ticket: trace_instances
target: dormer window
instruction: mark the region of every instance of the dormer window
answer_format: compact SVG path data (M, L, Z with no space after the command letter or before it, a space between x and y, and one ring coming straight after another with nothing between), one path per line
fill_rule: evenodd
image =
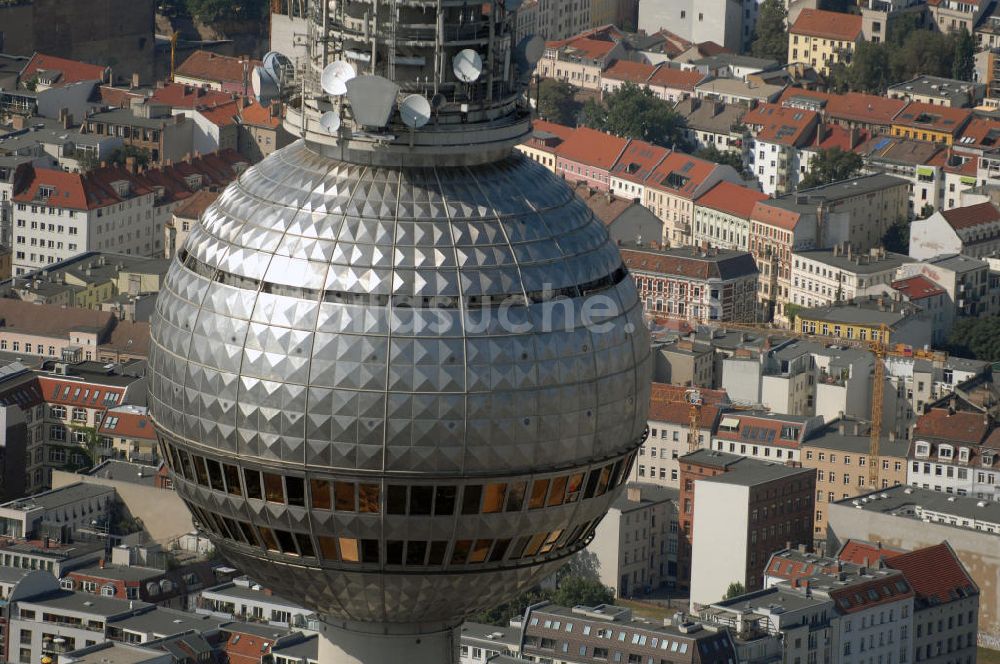
M984 452L981 458L981 462L984 467L992 467L994 462L994 456L992 452Z
M947 460L951 460L953 457L954 451L951 445L942 444L938 446L938 453L939 459Z
M38 191L38 198L46 199L54 195L54 187L47 185L40 185Z
M969 460L969 454L970 456L969 448L963 447L959 449L959 461L967 463Z
M930 453L930 445L925 442L918 442L915 446L915 455L918 457L928 457Z

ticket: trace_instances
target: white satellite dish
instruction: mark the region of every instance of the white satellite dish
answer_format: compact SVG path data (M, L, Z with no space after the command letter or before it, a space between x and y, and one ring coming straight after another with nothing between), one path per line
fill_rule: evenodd
M280 81L284 76L285 71L292 66L289 58L283 54L277 51L271 51L264 55L262 63L263 69L273 77L276 81Z
M319 120L320 126L329 133L333 134L340 128L341 122L339 114L333 111L328 111L323 113Z
M328 95L340 96L347 93L346 83L356 77L356 72L353 66L349 63L345 61L334 61L325 67L321 75L321 87Z
M412 128L420 128L427 124L431 116L431 103L424 96L417 94L411 94L404 98L399 105L399 112L402 120L405 125Z
M276 79L267 71L261 66L255 66L251 74L251 84L255 100L262 106L268 107L280 94L280 87Z
M464 49L456 54L452 61L454 75L461 81L467 83L471 83L477 80L481 75L483 68L483 63L480 55L474 49Z

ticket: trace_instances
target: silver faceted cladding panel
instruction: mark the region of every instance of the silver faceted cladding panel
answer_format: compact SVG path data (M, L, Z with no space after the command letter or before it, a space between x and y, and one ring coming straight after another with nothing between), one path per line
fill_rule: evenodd
M300 140L249 169L208 209L169 269L152 324L150 409L175 474L176 488L226 555L259 581L334 620L397 625L457 624L470 611L500 603L583 547L618 491L600 469L626 470L646 428L651 349L635 289L605 228L562 181L519 154L493 164L442 168L386 168L344 163L319 155ZM395 516L385 513L390 484L454 486L461 497L470 485L486 487L504 485L500 512ZM371 513L318 509L310 500L300 504L287 483L283 501L254 497L243 474L256 471L295 478L296 487L316 480L377 486L380 505ZM514 487L573 482L593 475L610 490L555 499L511 509ZM393 564L389 551L402 541L447 542L446 559L410 566ZM374 558L351 560L341 551L324 556L320 543L373 542ZM557 538L529 555L512 556L509 543L534 532ZM462 542L489 542L487 558L457 558ZM208 472L185 472L180 452L206 461ZM238 466L240 481L210 474L229 465ZM268 544L269 532L294 539Z

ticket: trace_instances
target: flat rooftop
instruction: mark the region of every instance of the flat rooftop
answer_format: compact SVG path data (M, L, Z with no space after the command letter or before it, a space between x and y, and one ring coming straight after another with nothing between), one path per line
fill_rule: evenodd
M65 654L59 656L59 662L69 664L141 664L145 662L159 660L165 655L163 651L112 641L101 643Z
M112 621L115 627L137 633L152 634L159 638L166 637L194 630L201 633L218 629L225 621L208 615L154 606L153 610L138 613ZM152 606L137 601L136 605Z
M107 597L82 592L59 589L23 599L19 602L39 606L52 611L65 611L102 616L106 618L126 614L130 611L153 607L154 605L135 600L126 600Z
M51 510L70 505L76 505L83 501L115 494L115 490L111 487L82 482L78 482L67 486L22 498L2 504L0 508L4 508L16 510L25 510L39 508Z
M304 607L281 597L235 583L231 582L203 590L203 594L234 598L270 604L307 611Z
M852 252L849 256L839 250L836 254L831 248L822 250L804 250L794 252L793 258L796 257L817 262L847 272L862 274L872 274L880 272L896 270L902 264L917 260L906 255L891 252L875 255L869 252L857 253Z
M919 521L923 521L923 511L927 511L954 516L958 523L934 522L970 530L976 530L986 535L996 536L1000 533L988 533L975 528L974 521L1000 524L1000 501L978 499L974 497L962 496L904 485L901 485L835 502L839 505ZM961 520L969 521L968 525L962 525Z

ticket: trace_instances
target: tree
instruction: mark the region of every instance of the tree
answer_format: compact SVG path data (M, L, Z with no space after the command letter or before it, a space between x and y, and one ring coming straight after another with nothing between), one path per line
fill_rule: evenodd
M557 604L571 607L579 605L594 606L601 604L611 604L615 598L611 589L605 586L598 581L581 577L567 577L560 582L559 586L552 595L552 601Z
M908 220L900 220L888 228L881 242L883 247L888 251L903 254L909 254L909 241L910 229Z
M551 593L534 588L518 595L504 604L498 605L473 615L470 620L475 622L500 626L507 626L512 618L523 616L526 608L530 605L550 598Z
M787 63L788 55L788 37L786 25L787 17L787 12L782 0L765 0L760 4L751 49L752 56L777 60L781 64Z
M954 36L954 53L952 65L952 77L964 81L972 81L975 73L975 53L976 47L973 38L964 28Z
M850 91L860 91L873 94L881 94L889 82L887 78L889 67L889 50L885 44L868 42L864 41L857 45L850 67L838 62L831 71L829 81L831 89L838 92Z
M705 160L714 162L718 164L729 165L739 173L744 172L744 166L742 156L738 152L730 151L720 151L714 145L710 145L695 152L695 156Z
M537 103L538 115L544 119L555 123L575 127L577 115L579 111L579 104L574 98L575 88L566 81L550 79L543 79L539 84Z
M670 106L656 97L648 87L640 87L632 83L625 83L614 92L606 95L603 103L596 102L587 105L584 115L584 121L587 126L622 137L640 139L660 146L679 149L686 146L685 132L686 128L685 119Z
M947 350L953 354L989 362L1000 362L1000 317L994 316L973 318L969 317L959 319L954 325L950 334L947 345Z
M727 600L745 594L746 590L744 586L741 582L733 582L729 584L723 600Z
M585 549L573 555L566 564L557 571L557 581L570 577L577 577L595 581L599 579L599 574L600 562L596 554Z
M863 161L860 155L836 147L828 150L820 150L811 162L809 172L800 180L799 189L805 189L843 180L853 177L860 171L863 165Z

